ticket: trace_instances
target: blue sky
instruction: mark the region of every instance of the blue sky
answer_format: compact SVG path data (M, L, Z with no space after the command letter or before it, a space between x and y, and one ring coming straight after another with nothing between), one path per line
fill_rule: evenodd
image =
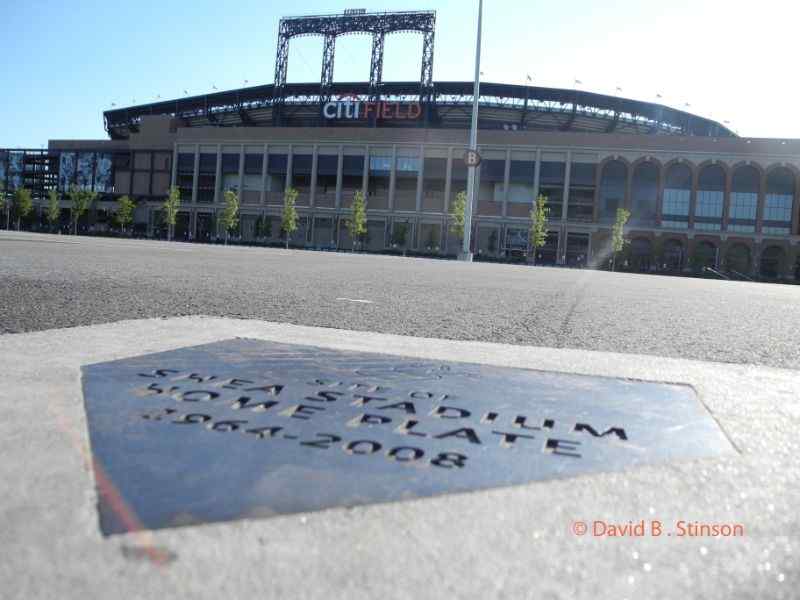
M282 15L338 13L347 7L374 10L437 9L434 80L469 80L472 75L477 1L394 0L365 3L307 1L290 4L248 0L225 3L210 0L113 2L32 0L7 3L0 27L0 53L5 59L0 77L0 147L39 147L54 138L104 138L101 113L115 103L120 106L166 98L225 89L272 82L278 20ZM784 0L763 0L755 4L713 0L612 0L534 1L485 0L482 70L487 81L522 83L529 72L538 86L572 87L574 79L581 79L583 89L613 94L619 85L624 96L653 101L659 92L664 103L706 116L729 124L743 136L800 138L800 124L793 118L800 95L800 82L794 75L799 8ZM413 35L387 37L384 80L414 80L419 78L421 37ZM368 80L370 38L350 35L337 41L335 76L336 81ZM290 43L289 81L319 81L322 38L303 38Z

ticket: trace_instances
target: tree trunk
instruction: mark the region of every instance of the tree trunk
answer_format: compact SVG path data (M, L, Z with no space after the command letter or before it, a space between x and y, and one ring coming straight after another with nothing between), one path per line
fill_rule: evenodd
M225 235L224 244L226 245L228 244L228 240L229 234L228 230L226 228Z
M615 253L612 257L611 267L611 271L614 272L615 270L616 255Z
M20 231L21 223L21 219L19 216L17 219L17 231Z
M288 231L285 236L285 247L288 251L289 247L289 236Z

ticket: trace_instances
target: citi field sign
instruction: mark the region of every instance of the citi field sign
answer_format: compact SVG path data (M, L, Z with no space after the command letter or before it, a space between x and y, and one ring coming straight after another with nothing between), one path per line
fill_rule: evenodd
M363 101L355 96L346 96L334 101L330 101L323 105L322 110L323 117L328 120L368 120L372 118L383 120L417 120L421 114L421 105L417 102L407 103L384 101Z

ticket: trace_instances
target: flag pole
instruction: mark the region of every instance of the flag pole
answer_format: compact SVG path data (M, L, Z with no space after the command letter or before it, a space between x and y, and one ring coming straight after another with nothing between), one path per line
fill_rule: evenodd
M478 112L480 89L480 62L482 15L482 0L479 0L479 6L477 30L475 66L472 114L469 149L477 153ZM472 212L475 199L476 166L468 166L467 197L464 213L464 227L462 253L458 256L462 261L471 262L473 258L471 250L471 232Z

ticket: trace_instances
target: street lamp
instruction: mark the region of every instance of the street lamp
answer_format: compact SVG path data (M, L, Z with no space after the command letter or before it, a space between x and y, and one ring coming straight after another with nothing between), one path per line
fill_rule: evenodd
M469 150L477 154L478 111L480 88L480 61L482 14L482 0L479 0L479 6L477 30L473 101ZM473 256L471 250L471 232L472 210L475 198L476 165L472 164L468 166L467 199L464 213L464 227L462 253L459 255L459 259L471 263Z

